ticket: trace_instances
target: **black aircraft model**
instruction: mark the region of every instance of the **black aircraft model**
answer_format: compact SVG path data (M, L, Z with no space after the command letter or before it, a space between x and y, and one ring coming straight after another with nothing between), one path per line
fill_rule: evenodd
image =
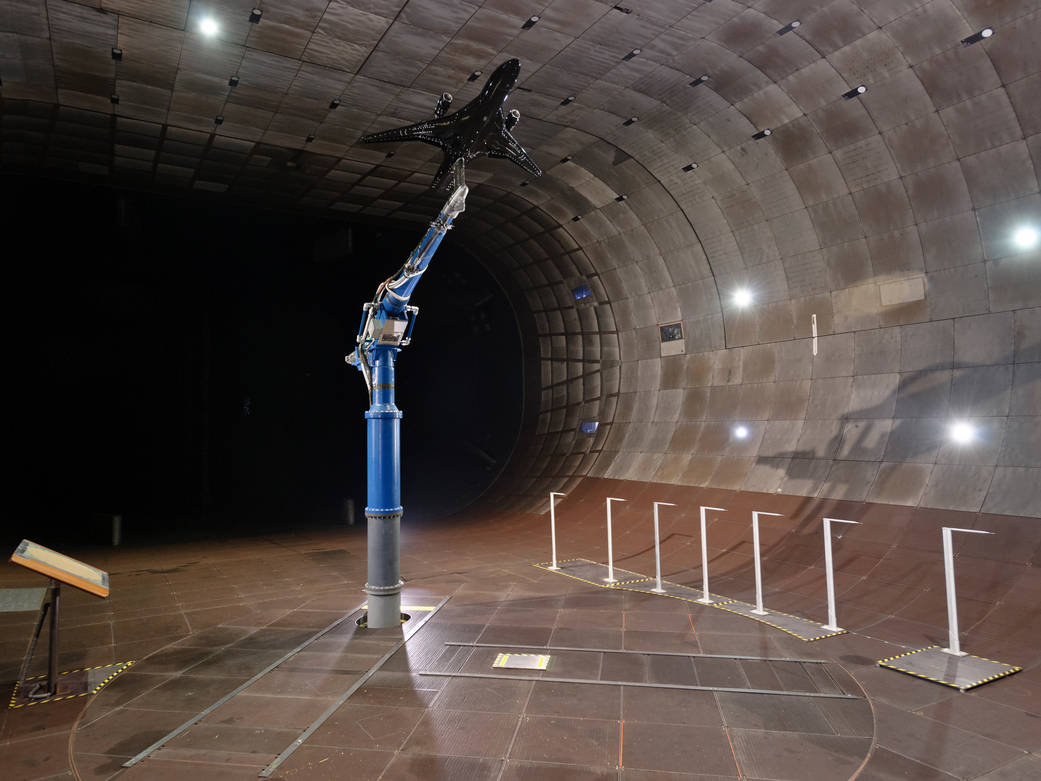
M543 173L510 132L520 119L520 113L515 108L504 114L503 105L517 81L520 69L519 59L510 59L497 68L478 95L459 111L446 115L447 110L452 101L452 95L446 92L437 100L433 119L400 128L365 135L361 140L365 143L408 141L418 141L437 146L444 151L444 160L431 185L435 189L445 176L452 171L457 160L468 161L481 156L511 160L535 177Z

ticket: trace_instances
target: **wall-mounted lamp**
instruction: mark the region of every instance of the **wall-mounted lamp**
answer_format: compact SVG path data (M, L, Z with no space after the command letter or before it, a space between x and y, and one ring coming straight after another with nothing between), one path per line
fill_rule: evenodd
M772 135L772 131L770 128L766 128L758 132L753 135L752 138L758 140Z
M993 28L985 27L979 31L961 40L962 45L969 45L974 44L990 37L994 34Z
M1030 249L1038 245L1041 240L1041 233L1035 228L1031 226L1022 226L1013 233L1012 239L1017 248L1022 249Z
M842 97L847 100L855 98L867 92L867 88L865 85L861 84L854 88L844 93L843 93Z

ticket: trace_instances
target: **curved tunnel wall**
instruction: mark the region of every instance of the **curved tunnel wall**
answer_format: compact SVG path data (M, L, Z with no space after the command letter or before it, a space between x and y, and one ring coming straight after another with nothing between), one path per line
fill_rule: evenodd
M847 20L841 36L817 40L813 15L802 9L806 39L775 35L776 23L761 11L743 8L683 58L713 73L709 84L690 86L697 73L652 64L623 79L614 68L587 90L604 103L596 108L579 99L523 126L548 164L545 177L525 183L498 170L483 184L463 234L492 264L506 269L515 295L534 315L540 362L540 410L534 434L516 466L523 476L508 488L538 507L548 490L566 490L584 475L991 513L1041 516L1041 448L1041 251L1018 249L1010 239L1016 226L1041 222L1037 172L1041 165L1041 121L1036 101L1041 61L1028 42L1041 20L1011 7L993 46L962 45L960 39L993 20L995 9L935 1L900 16L865 3L798 4ZM683 321L683 353L665 356L657 326ZM958 446L948 436L951 421L962 417L978 427L975 442ZM739 285L755 291L755 305L740 310L729 299ZM571 289L588 282L593 300L575 301ZM595 437L577 431L583 419L601 422ZM852 100L841 95L860 82L869 90ZM819 337L814 355L810 317L815 316ZM731 434L738 423L750 431L742 441ZM772 136L751 138L767 126Z
M425 192L437 150L405 146L394 156L356 143L363 133L428 116L435 96L462 72L517 55L526 75L510 100L525 116L517 133L547 174L524 185L520 170L497 162L473 167L471 206L457 233L496 271L524 316L538 368L527 391L537 406L508 474L493 493L525 507L543 507L545 494L591 476L1041 517L1041 250L1014 248L1010 232L1021 223L1041 224L1041 51L1037 0L785 0L643 3L626 13L596 0L556 0L539 8L539 24L521 28L533 9L495 0L473 12L416 3L339 9L367 25L365 43L341 45L351 31L338 28L305 46L281 40L278 26L257 25L213 46L187 30L183 16L93 9L53 0L1 19L3 165L51 167L135 186L197 189L368 217L426 221L439 200ZM954 447L946 428L957 415L971 418L980 430L972 446ZM679 320L685 328L682 352L664 356L657 326ZM729 297L740 284L755 290L755 306L738 310ZM960 41L989 24L996 35L968 46ZM126 63L116 66L107 49L112 41L126 47ZM230 89L226 73L241 65L243 85ZM576 303L570 289L584 282L593 295ZM596 435L579 434L582 420L600 421ZM816 356L809 337L814 314L820 335ZM155 34L170 44L149 61ZM730 436L735 422L749 427L747 440ZM480 82L467 82L456 98L475 94ZM868 91L847 100L843 95L862 83Z

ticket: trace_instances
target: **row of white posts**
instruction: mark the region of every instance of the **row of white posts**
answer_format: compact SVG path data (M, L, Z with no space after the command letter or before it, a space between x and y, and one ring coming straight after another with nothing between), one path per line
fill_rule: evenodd
M949 631L948 647L943 650L953 655L965 656L960 649L953 558L952 532L992 534L988 531L950 527L942 527L942 537ZM824 517L823 524L825 571L828 613L828 622L823 628L834 632L843 631L837 624L831 532L831 523L859 525L860 522ZM758 615L767 615L763 602L763 595L759 527L759 516L783 517L782 514L762 511L752 511L753 551L756 594L756 607L752 612ZM706 604L713 604L709 589L706 512L727 512L725 508L700 506L702 585L703 596L696 601ZM655 552L656 586L651 590L657 593L665 593L662 584L660 546L659 506L677 506L667 502L653 502L653 528ZM618 582L614 575L611 503L628 500L614 497L606 497L606 520L608 563L608 576L603 580L612 584ZM556 542L555 497L566 496L559 492L550 492L550 506L552 563L549 569L558 570Z

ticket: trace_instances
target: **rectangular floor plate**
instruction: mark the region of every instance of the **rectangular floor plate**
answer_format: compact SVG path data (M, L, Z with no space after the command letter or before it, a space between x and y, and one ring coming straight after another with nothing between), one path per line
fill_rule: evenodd
M907 674L964 691L1021 671L1021 667L1015 666L968 654L961 656L950 654L938 646L931 646L877 661L878 666L895 670Z
M844 628L837 631L828 629L824 625L814 621L774 610L767 610L765 615L760 615L755 612L755 605L735 600L716 606L721 609L753 619L806 641L813 641L845 633Z
M28 696L39 685L46 686L46 674L29 678L13 691L8 708L18 708L95 694L119 674L135 663L132 661L124 662L74 670L59 673L56 692L53 696L36 699Z
M492 665L493 668L521 669L538 670L546 670L551 657L551 655L520 653L499 653Z

